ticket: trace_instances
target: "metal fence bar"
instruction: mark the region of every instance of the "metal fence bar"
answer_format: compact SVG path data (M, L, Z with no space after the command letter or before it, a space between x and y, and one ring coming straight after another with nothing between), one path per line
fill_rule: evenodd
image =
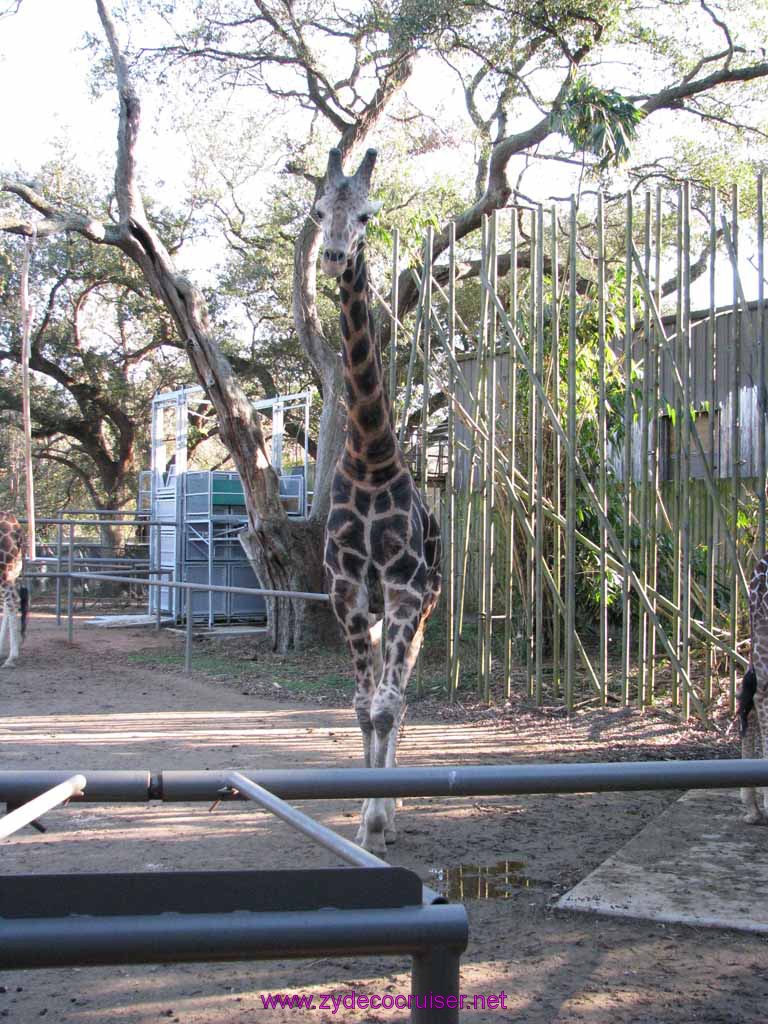
M507 540L505 558L505 582L504 587L505 609L504 660L504 694L506 699L510 698L513 667L514 644L513 617L515 606L514 584L516 559L515 541L516 533L516 516L513 504L509 512L507 526ZM509 351L509 379L507 395L508 409L508 470L510 479L514 485L517 466L517 445L518 441L517 420L518 405L517 384L517 362L511 345ZM510 223L510 245L509 298L510 320L516 326L518 317L517 211L512 209Z
M367 768L241 769L236 771L282 800L348 799L445 796L451 797L678 789L730 789L746 786L768 787L768 759L734 759L721 760L570 763L556 764L405 766L372 770ZM79 803L145 802L152 800L167 802L212 802L227 798L227 787L235 769L207 770L163 770L153 774L135 770L105 771L82 769L87 785L76 798ZM19 804L72 777L72 771L54 770L0 771L0 801Z
M639 575L643 588L647 590L649 585L648 568L650 559L648 523L655 512L655 493L650 492L649 469L651 373L651 348L650 313L645 299L643 306L642 371L642 387L640 437L639 519L641 524L639 539L639 550L640 562ZM649 622L647 610L640 605L638 618L637 643L637 706L641 708L645 705L645 697L647 690ZM644 198L643 231L644 264L646 276L651 278L651 192L646 192Z
M0 966L5 969L125 964L255 960L394 954L410 954L413 958L412 993L421 997L410 1013L411 1024L454 1024L458 1023L459 959L467 944L468 928L466 910L460 905L371 909L253 912L148 914L0 920ZM433 1007L429 996L432 991L455 997L450 1008Z
M709 451L711 470L714 481L718 478L720 468L716 464L716 392L718 363L716 337L716 259L718 238L717 233L717 189L713 186L710 191L709 272L709 294L710 308L707 323L705 358L710 371L708 391L707 390ZM715 488L708 504L707 531L708 535L704 603L704 621L707 628L712 631L714 621L719 519L714 502L719 505L719 494ZM705 649L705 657L703 691L704 700L708 703L712 700L713 649L708 643Z
M543 696L544 610L544 580L542 567L544 559L544 534L543 501L545 488L544 413L542 404L537 402L534 429L535 498L534 505L534 556L535 690L536 703L541 704ZM542 205L537 205L536 213L535 273L538 281L534 315L534 326L536 337L534 370L541 386L545 386L544 361L544 211ZM531 264L534 267L534 253L532 245Z
M235 791L232 795L239 793L337 856L345 862L357 867L389 867L385 861L306 815L240 772L232 772L226 776L226 786Z
M167 587L182 590L194 590L279 597L328 603L330 599L328 595L308 592L295 592L291 591L216 585L202 582L189 582L141 579L107 574L73 572L65 574L75 579L89 579L98 581L134 583L139 585Z
M680 423L680 509L681 513L680 526L680 608L681 644L680 659L685 669L686 677L690 680L691 594L691 545L690 468L691 430L696 428L692 421L691 370L691 325L690 192L689 185L685 181L682 192L682 298L681 365L683 372L682 419ZM690 692L686 685L681 695L682 714L686 719L690 714Z
M491 684L493 645L494 568L496 545L496 526L495 521L496 489L497 387L498 363L496 350L497 334L496 330L497 320L495 309L488 303L487 343L488 355L486 386L486 424L488 432L487 463L487 474L485 482L484 508L486 545L483 556L487 561L485 576L485 602L486 612L483 675L483 696L487 703L491 703ZM490 288L497 291L497 216L495 212L488 220L488 269Z
M764 175L761 171L757 180L757 258L758 280L758 299L756 333L758 373L758 479L757 491L759 515L758 522L758 549L756 553L758 558L762 557L768 542L766 524L766 474L767 470L766 459L766 367L764 302L765 298L765 232L764 209Z
M74 525L70 525L69 532L69 541L67 566L68 570L67 577L67 636L68 642L73 643L73 598L72 575L74 566L73 555L74 546L73 542L74 538Z
M338 857L346 863L358 867L389 868L387 862L335 832L286 802L239 772L233 772L227 776L227 785ZM423 901L425 905L446 902L440 895L427 886L423 886Z
M601 190L597 200L597 236L598 258L597 272L598 306L598 472L598 500L606 518L608 514L607 465L608 446L607 437L606 354L607 341L606 334L606 296L607 292L606 273L604 196ZM599 527L599 553L598 570L600 575L599 588L599 675L602 705L606 703L608 692L608 620L607 535L602 522Z
M57 566L56 583L56 620L57 626L61 624L61 587L63 539L63 524L59 523L57 526L57 549L56 562Z
M446 468L446 493L444 522L448 537L445 570L446 667L449 701L453 703L456 696L455 680L452 669L456 648L454 635L457 585L456 571L457 565L456 555L459 537L458 511L456 497L456 424L453 404L449 402L447 423L448 435L448 464ZM449 268L447 313L448 347L452 358L449 362L449 387L451 395L456 392L456 375L454 367L456 350L456 279L455 255L456 237L455 221L451 221L449 228Z
M6 839L24 826L36 820L43 814L51 810L65 802L73 796L81 794L85 788L87 783L85 776L81 774L75 774L65 781L57 785L13 810L0 819L0 839Z
M623 492L623 520L622 539L625 553L631 551L631 539L633 500L632 455L631 439L634 408L632 370L632 350L634 334L634 306L632 264L633 202L632 193L628 191L626 199L626 237L624 333L624 367L625 379L624 402ZM630 601L631 587L629 569L625 567L622 574L622 585L621 698L625 705L629 703L629 691L631 656L632 610Z
M567 436L563 439L567 459L566 496L565 581L565 604L566 612L565 635L565 683L564 690L567 709L571 709L573 705L573 683L575 663L575 647L574 640L576 628L575 604L576 600L576 541L575 537L576 521L576 366L576 273L577 213L575 196L570 199L569 241L568 355L567 364ZM553 428L560 421L554 412Z
M417 767L403 766L373 770L364 768L342 769L240 770L243 774L276 795L287 800L344 798L509 795L704 788L717 789L768 785L768 759L735 759L729 760L618 762L590 763ZM206 801L219 799L231 772L213 770L209 771L164 771L161 776L162 800ZM3 790L2 772L0 774L0 795Z
M551 222L551 314L550 357L552 388L552 404L555 412L559 417L562 412L560 397L560 309L557 207L553 205L550 212ZM562 468L562 450L559 435L549 430L552 443L552 493L551 502L554 510L559 516L562 506L561 472ZM560 690L562 634L562 616L554 609L552 631L552 692L558 697ZM553 521L552 576L558 594L562 585L563 546L562 530L558 521Z
M66 517L42 517L36 519L36 526L44 525L89 526L107 525L112 526L152 526L167 525L167 521L147 518L135 518L117 521L113 519L73 519ZM26 518L20 518L19 523L27 524ZM103 514L109 514L109 510L103 510Z
M531 209L530 216L529 262L530 266L527 335L529 359L528 374L527 460L528 474L527 509L527 535L531 538L526 551L526 592L525 601L527 616L526 670L529 696L534 696L536 691L535 662L536 633L535 618L536 584L537 569L536 558L536 527L535 516L536 496L542 483L537 477L536 468L537 434L536 430L539 397L533 379L536 371L538 335L536 329L536 315L538 291L543 285L535 273L535 257L538 235L538 225L535 209Z

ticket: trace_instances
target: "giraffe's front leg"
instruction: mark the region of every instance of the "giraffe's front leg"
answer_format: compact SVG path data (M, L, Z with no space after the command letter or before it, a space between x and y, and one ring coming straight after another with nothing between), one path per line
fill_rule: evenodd
M752 756L768 758L768 690L761 688L755 692L755 705L751 717L755 719L756 731L754 746L756 753ZM763 787L762 792L762 813L759 819L759 823L768 825L768 787ZM759 802L755 800L756 804L759 812Z
M742 736L741 749L742 758L750 759L761 756L759 728L756 711L753 707L746 720L746 727ZM740 794L741 803L744 809L744 820L750 824L762 824L763 818L758 799L758 793L755 787L741 787Z
M3 599L3 605L0 614L2 615L2 619L0 623L0 654L1 656L5 644L8 625L8 612Z
M404 694L421 646L424 622L421 596L402 586L385 588L385 617L386 635L384 669L381 681L376 690L371 707L371 718L374 729L374 767L395 767L397 743L404 707ZM363 845L372 852L381 853L386 852L386 844L394 842L396 838L394 798L379 798L370 801L365 820L367 834Z
M13 592L5 594L2 625L0 629L0 649L1 651L7 632L9 637L9 654L2 666L6 668L14 667L19 654L19 633L18 610Z
M370 631L369 598L367 587L359 580L354 580L337 574L332 580L330 593L333 609L344 633L354 667L355 685L353 705L361 730L365 767L372 767L374 756L374 729L371 717L371 705L375 688L374 667L374 650ZM361 843L365 840L366 832L365 824L369 803L366 799L362 808L360 825L356 840ZM338 558L334 556L334 549L330 537L326 549L326 563L339 564Z

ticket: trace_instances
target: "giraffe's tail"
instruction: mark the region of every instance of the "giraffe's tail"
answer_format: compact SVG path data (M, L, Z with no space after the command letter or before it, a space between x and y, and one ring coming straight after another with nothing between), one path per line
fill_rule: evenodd
M740 727L740 734L743 738L747 732L749 715L754 706L754 697L757 686L757 677L753 666L751 664L744 675L740 689L737 696L736 711Z
M25 637L26 633L29 605L29 589L25 586L21 586L19 589L20 611L20 626L22 639Z

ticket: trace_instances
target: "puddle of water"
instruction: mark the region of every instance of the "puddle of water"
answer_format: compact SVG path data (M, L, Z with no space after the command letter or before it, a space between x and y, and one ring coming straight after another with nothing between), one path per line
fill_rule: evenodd
M430 884L447 899L451 901L461 901L467 899L509 899L518 889L530 887L531 881L523 872L525 861L503 860L490 865L464 864L430 869Z

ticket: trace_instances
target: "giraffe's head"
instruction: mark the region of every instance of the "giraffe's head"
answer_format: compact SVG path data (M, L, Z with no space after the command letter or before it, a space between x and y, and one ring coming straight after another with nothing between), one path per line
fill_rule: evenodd
M321 254L321 270L331 277L339 277L354 258L365 235L367 221L378 212L382 204L369 200L370 181L377 154L373 148L367 151L358 169L352 177L343 175L340 150L333 148L330 152L324 193L316 203L312 214L322 229Z

